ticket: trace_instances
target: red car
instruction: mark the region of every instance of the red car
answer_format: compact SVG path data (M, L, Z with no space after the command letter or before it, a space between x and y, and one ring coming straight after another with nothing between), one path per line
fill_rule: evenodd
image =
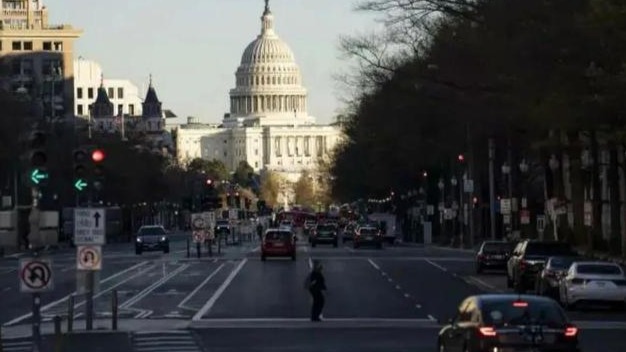
M265 233L261 248L261 258L264 262L267 257L291 257L292 261L296 259L296 241L295 237L291 231L279 229L268 229Z

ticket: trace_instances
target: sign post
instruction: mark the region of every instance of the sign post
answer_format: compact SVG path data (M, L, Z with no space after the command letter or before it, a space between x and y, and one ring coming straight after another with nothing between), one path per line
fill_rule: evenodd
M32 258L22 258L20 261L20 268L19 272L20 282L20 292L32 293L32 313L33 317L32 321L33 351L41 351L41 331L40 327L41 321L41 297L40 293L50 291L53 287L52 264L51 260L38 257L38 253L34 252Z
M105 209L95 208L76 208L74 212L74 243L78 246L77 253L77 269L86 271L86 302L85 306L86 328L88 331L93 329L93 304L95 283L94 272L101 269L101 245L105 244L106 238L106 214Z

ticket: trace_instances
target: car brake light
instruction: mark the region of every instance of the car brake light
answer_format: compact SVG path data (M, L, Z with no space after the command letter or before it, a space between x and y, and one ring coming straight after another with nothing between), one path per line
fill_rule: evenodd
M570 326L566 328L564 333L566 337L573 337L577 336L578 330L578 328L574 326Z
M486 337L493 337L497 335L497 334L494 328L492 327L480 327L479 330L481 336Z
M479 254L477 257L478 260L482 260L486 257L482 254Z
M520 308L524 308L528 307L528 302L522 301L517 301L513 302L513 307Z

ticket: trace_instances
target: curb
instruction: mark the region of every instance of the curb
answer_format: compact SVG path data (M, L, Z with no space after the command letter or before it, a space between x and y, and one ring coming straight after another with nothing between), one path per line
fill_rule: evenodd
M454 251L458 252L465 253L475 254L477 250L473 249L457 248L444 246L434 245L430 245L429 248L433 248L443 250L450 251Z

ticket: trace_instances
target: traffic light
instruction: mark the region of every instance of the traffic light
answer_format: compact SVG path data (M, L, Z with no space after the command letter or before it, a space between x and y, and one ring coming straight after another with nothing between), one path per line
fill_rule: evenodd
M31 133L28 141L30 153L30 158L29 158L31 167L29 173L29 178L34 186L42 186L46 184L49 176L46 166L47 166L48 157L45 150L47 137L43 131L36 130Z
M103 150L99 149L94 149L91 153L91 159L93 163L93 184L94 188L98 191L102 190L104 187L105 172L104 167L104 162L106 155Z
M461 163L465 161L465 156L463 154L459 154L457 158L460 163L461 161Z
M88 188L88 184L87 180L88 176L88 165L87 167L88 156L87 151L83 149L77 149L73 151L74 174L73 185L74 189L78 192L83 192Z

